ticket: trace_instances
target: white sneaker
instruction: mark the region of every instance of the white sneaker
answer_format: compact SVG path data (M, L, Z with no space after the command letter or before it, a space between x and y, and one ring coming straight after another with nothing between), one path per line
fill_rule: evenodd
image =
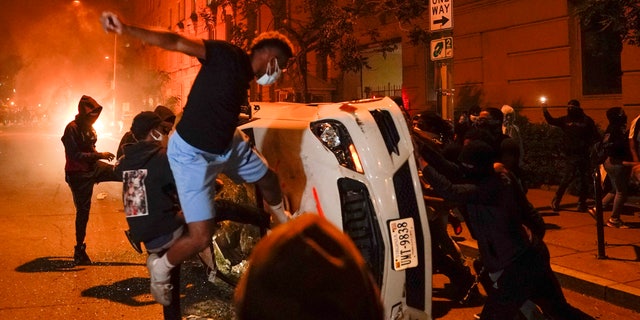
M170 283L170 275L158 276L158 272L156 267L156 263L160 258L157 254L153 253L148 256L147 262L147 267L149 271L150 277L150 290L152 295L157 302L165 306L171 305L171 292L173 287ZM165 280L158 280L163 279Z
M270 210L269 211L272 219L272 227L289 222L292 219L291 214L284 209L284 202L280 202L279 204L273 206L269 205L268 206Z

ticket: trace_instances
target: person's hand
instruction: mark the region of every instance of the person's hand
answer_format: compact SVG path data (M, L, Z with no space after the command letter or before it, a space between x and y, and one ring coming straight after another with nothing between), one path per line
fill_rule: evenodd
M526 235L528 240L532 243L534 239L533 237L534 235L531 229L523 224L524 225L521 225Z
M109 152L101 152L100 154L100 158L103 159L107 159L105 160L112 161L115 157L115 155Z
M124 28L124 24L122 22L116 14L111 12L106 11L101 14L100 21L105 32L113 32L118 34L122 34Z

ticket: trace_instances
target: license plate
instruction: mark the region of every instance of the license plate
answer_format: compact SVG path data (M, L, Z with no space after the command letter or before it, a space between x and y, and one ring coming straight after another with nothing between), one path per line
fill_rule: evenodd
M418 266L417 249L413 218L406 218L402 219L388 221L391 240L393 263L393 269L398 271Z

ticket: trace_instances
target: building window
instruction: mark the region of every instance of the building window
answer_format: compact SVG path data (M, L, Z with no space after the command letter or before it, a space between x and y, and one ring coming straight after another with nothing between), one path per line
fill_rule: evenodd
M619 94L622 92L621 71L621 58L622 44L620 35L610 30L603 30L594 22L589 25L581 24L581 31L582 73L583 95Z

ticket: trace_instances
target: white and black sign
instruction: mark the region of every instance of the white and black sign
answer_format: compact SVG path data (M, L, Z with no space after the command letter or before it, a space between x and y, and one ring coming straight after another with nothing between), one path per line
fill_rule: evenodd
M433 31L444 30L453 28L453 18L452 14L453 4L453 0L429 0L430 6L430 30Z

